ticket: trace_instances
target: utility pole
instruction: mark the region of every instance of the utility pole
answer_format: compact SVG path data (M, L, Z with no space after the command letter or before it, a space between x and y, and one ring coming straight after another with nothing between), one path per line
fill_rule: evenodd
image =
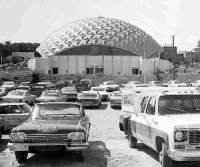
M172 45L174 48L174 39L175 35L172 35Z
M173 58L173 79L175 80L176 79L175 68L175 56L177 55L174 55ZM174 47L174 39L175 35L172 35L172 47Z

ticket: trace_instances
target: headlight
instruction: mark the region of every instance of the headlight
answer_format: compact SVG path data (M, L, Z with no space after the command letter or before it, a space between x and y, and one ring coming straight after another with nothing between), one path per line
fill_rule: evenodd
M187 141L188 135L186 130L177 130L176 132L175 130L174 136L175 142L182 142Z
M23 132L18 132L20 133L11 133L10 138L11 141L14 142L23 142L26 138L27 135Z
M73 132L68 134L69 139L71 139L73 141L83 141L85 136L84 137L84 133L82 132Z

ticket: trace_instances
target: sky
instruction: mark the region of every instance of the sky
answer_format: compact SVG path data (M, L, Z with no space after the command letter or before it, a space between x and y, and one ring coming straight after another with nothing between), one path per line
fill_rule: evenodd
M178 51L190 51L197 46L197 43L200 38L200 24L198 18L200 15L200 0L0 0L0 42L11 41L11 43L18 42L32 42L40 43L54 31L63 26L74 21L87 18L103 16L104 17L122 20L138 27L146 32L162 46L168 45L172 45L172 36L174 36L175 47L177 46Z

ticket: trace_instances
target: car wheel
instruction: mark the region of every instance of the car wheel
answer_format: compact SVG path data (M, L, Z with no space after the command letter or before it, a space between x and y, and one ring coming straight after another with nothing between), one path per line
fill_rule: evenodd
M137 145L137 139L135 137L129 136L128 137L128 144L130 148L135 148Z
M159 154L159 161L162 167L173 167L173 160L168 156L167 151L167 147L165 143L162 144L162 149Z
M76 154L78 162L79 161L84 161L84 151L77 151Z
M16 159L19 163L25 161L27 159L28 153L29 152L23 151L15 151L15 155Z

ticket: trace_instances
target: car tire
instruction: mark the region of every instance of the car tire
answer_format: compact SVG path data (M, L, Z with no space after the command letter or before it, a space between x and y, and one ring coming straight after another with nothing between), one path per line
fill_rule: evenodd
M76 152L77 160L81 162L84 161L84 151L78 151Z
M16 159L19 163L25 161L27 159L28 153L29 152L23 151L15 151L15 155Z
M135 148L137 145L137 139L135 137L129 136L128 137L128 146L131 148Z
M167 147L165 143L163 141L162 148L162 149L159 154L159 161L162 167L173 167L173 160L168 156L167 151Z

